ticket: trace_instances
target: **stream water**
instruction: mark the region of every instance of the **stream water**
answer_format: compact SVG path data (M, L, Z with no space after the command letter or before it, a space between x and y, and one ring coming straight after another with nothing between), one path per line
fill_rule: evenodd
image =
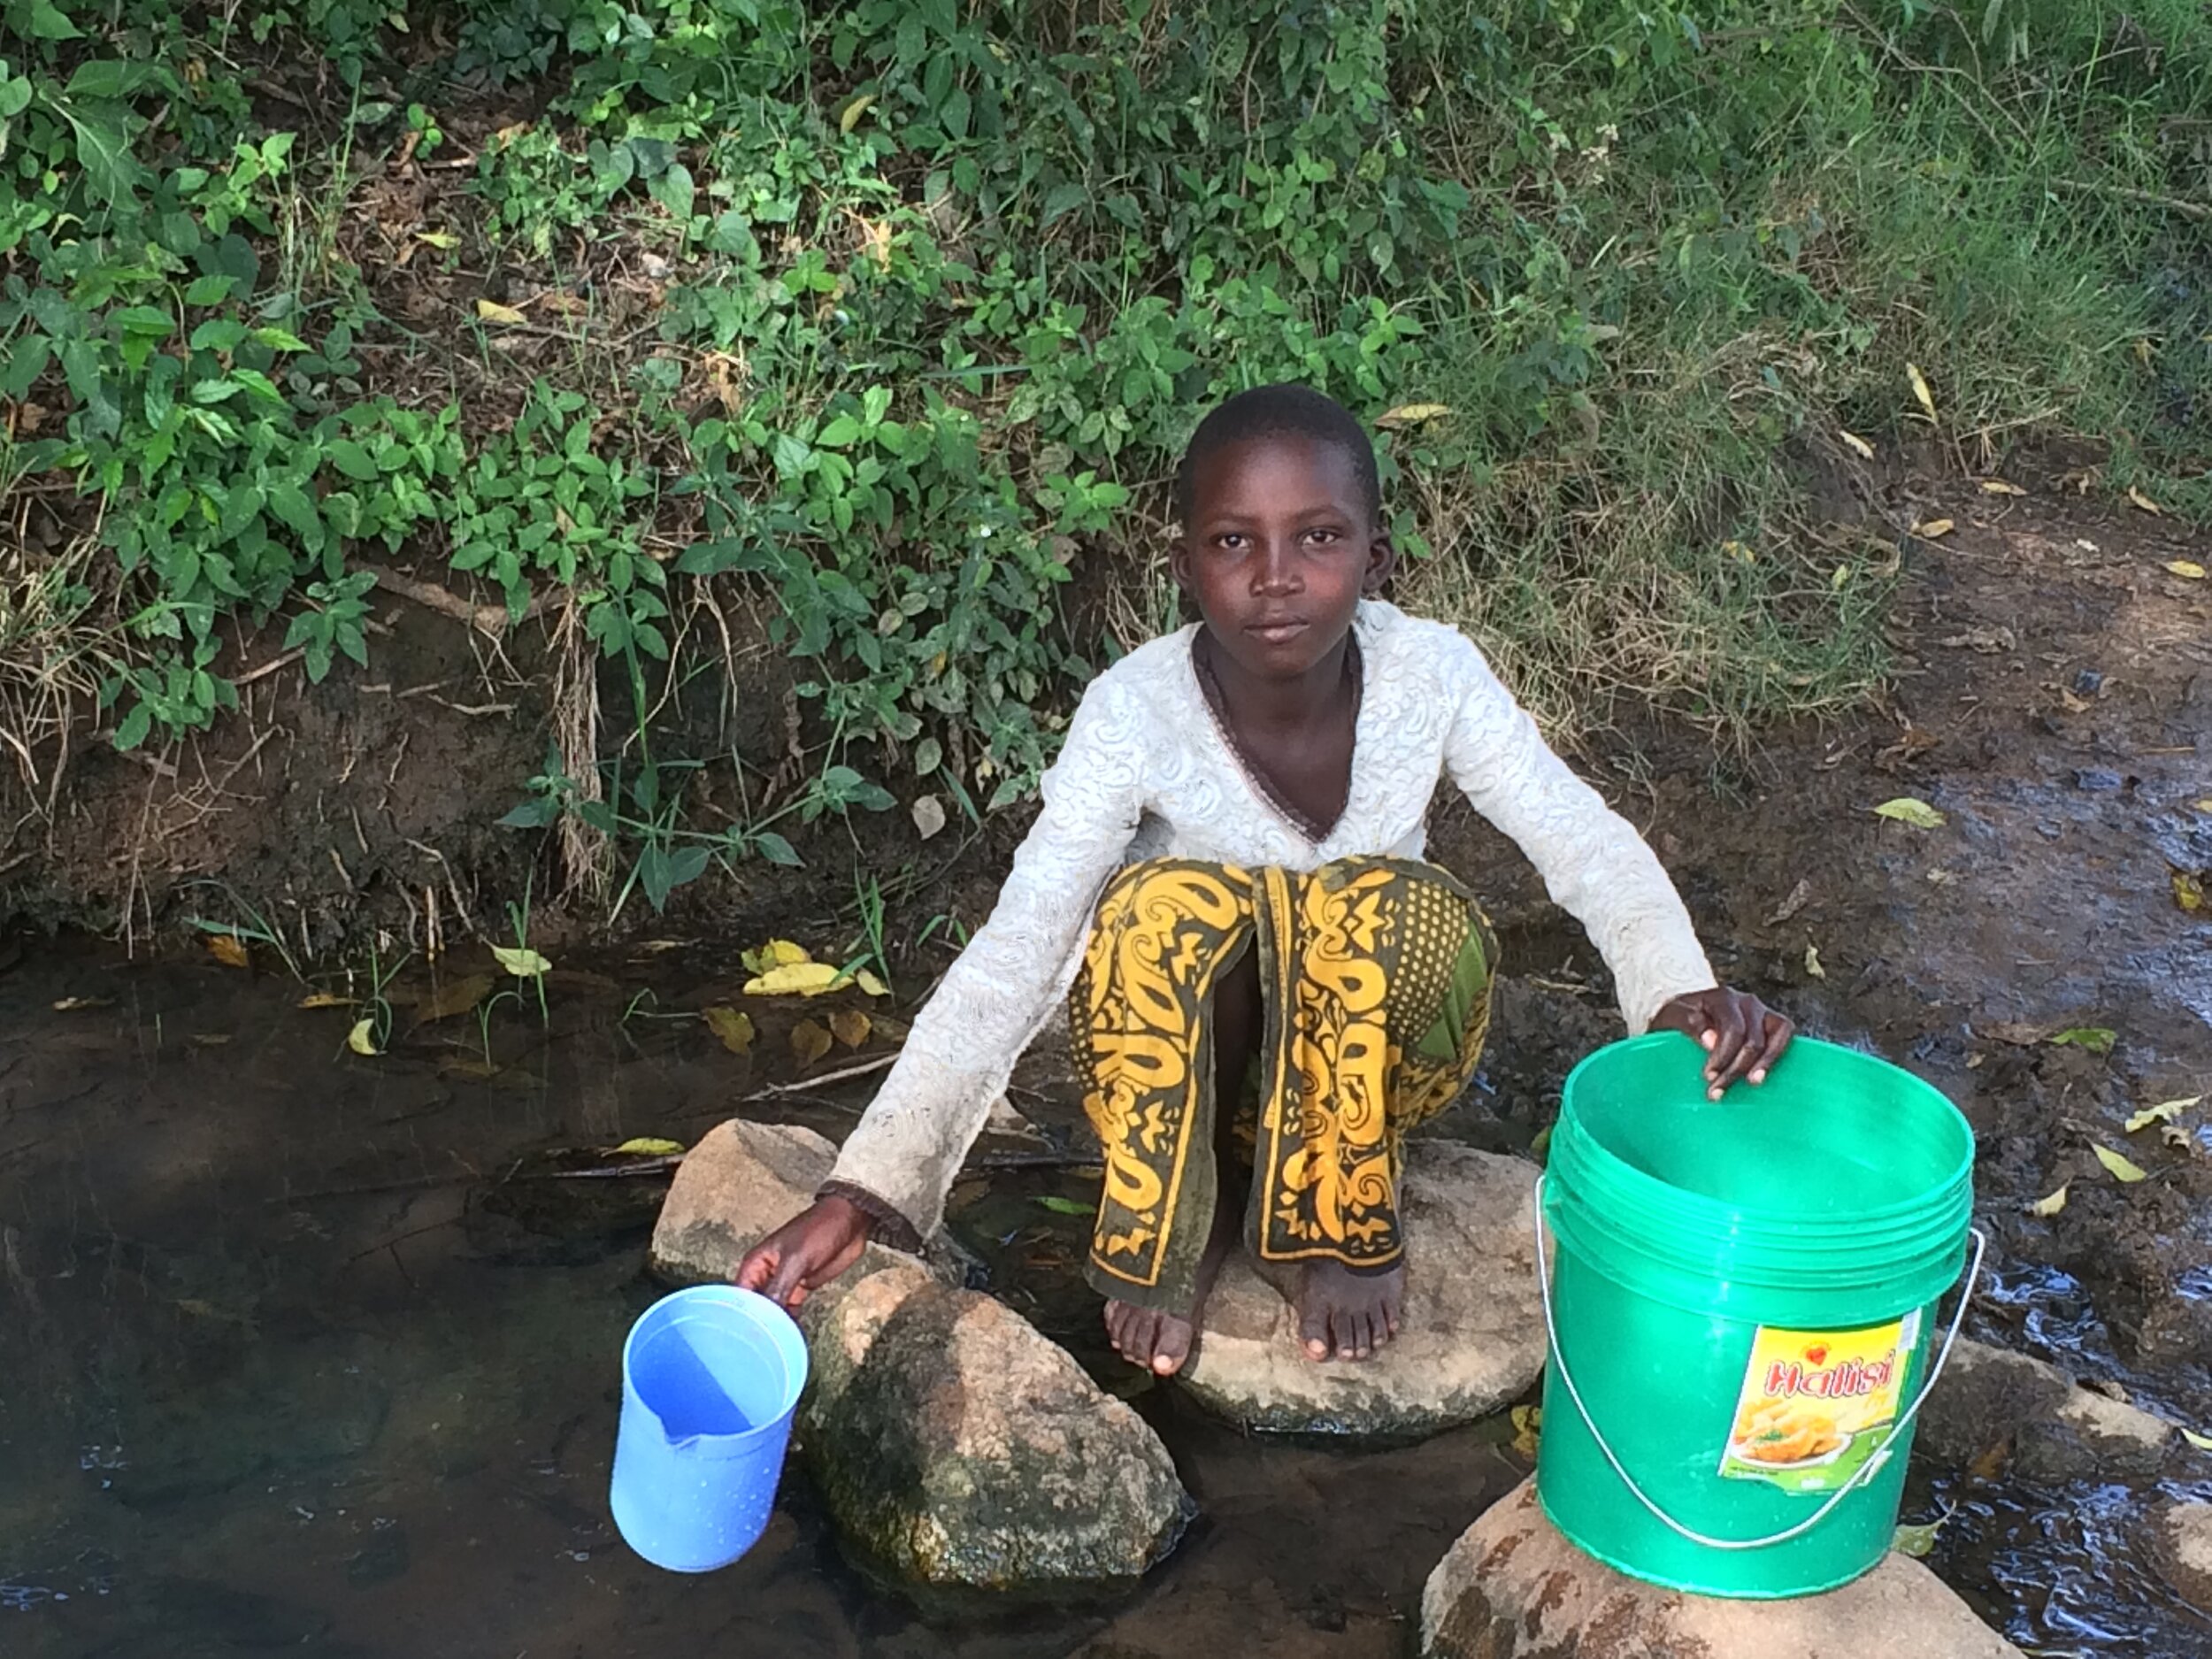
M861 1578L842 1560L802 1472L793 1472L764 1543L737 1567L697 1579L658 1573L622 1548L605 1513L623 1332L657 1292L641 1271L661 1182L568 1177L561 1152L649 1135L693 1141L757 1079L669 1005L706 997L674 953L609 974L557 972L543 1021L534 1002L415 1028L375 1060L346 1053L347 1010L302 1010L300 984L189 959L129 962L107 946L65 941L0 972L0 1653L28 1659L104 1655L200 1659L281 1650L391 1658L718 1655L996 1659L1001 1655L1403 1655L1426 1573L1461 1530L1527 1471L1502 1423L1366 1456L1248 1441L1193 1417L1164 1389L1136 1401L1164 1434L1204 1514L1173 1560L1119 1602L999 1612L975 1606L920 1608ZM1959 1503L1936 1563L2016 1637L2055 1654L2164 1656L2212 1650L2212 1631L2162 1591L2093 1508L2058 1518L2034 1495L1918 1485L1916 1504ZM964 1181L956 1221L1009 1299L1118 1386L1127 1382L1098 1343L1095 1307L1071 1274L1082 1222L1035 1201L1078 1187L1047 1171ZM848 1104L794 1102L791 1113L841 1130Z

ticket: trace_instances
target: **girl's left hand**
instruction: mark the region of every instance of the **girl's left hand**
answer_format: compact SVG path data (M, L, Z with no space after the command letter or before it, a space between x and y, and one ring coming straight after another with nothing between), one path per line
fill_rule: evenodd
M1693 1037L1708 1051L1704 1071L1709 1100L1719 1102L1728 1086L1742 1078L1755 1086L1763 1083L1770 1068L1788 1047L1794 1032L1793 1023L1749 993L1720 987L1678 995L1662 1006L1650 1023L1653 1029L1671 1029Z

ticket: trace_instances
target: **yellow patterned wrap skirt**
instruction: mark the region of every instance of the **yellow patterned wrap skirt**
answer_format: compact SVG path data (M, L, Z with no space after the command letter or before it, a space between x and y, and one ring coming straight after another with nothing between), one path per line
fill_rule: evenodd
M1256 949L1264 1019L1253 1085L1233 1103L1233 1139L1253 1166L1243 1225L1245 1241L1263 1263L1333 1260L1355 1270L1386 1271L1403 1252L1396 1194L1404 1133L1455 1100L1472 1077L1487 1026L1495 941L1474 897L1445 871L1415 860L1364 856L1302 873L1176 859L1150 860L1122 871L1106 888L1071 997L1078 1065L1087 1062L1087 1113L1103 1147L1105 1176L1088 1266L1090 1281L1110 1297L1174 1313L1188 1312L1218 1193L1214 991L1248 951Z

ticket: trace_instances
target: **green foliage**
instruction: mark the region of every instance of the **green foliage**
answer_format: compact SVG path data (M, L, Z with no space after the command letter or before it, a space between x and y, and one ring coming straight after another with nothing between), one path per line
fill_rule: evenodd
M865 775L926 777L973 813L1025 794L1091 662L1173 613L1157 572L1172 461L1198 411L1236 388L1282 378L1317 383L1372 419L1402 403L1444 407L1385 439L1384 477L1415 600L1471 626L1548 713L1570 725L1628 693L1724 726L1850 700L1879 675L1884 556L1809 534L1797 474L1838 423L1883 442L1913 429L1905 362L1927 370L1954 452L2057 428L2108 439L2110 476L2188 511L2211 511L2200 413L2212 398L2212 270L2185 204L2212 188L2196 119L2212 102L2212 26L2189 0L2143 4L1557 0L1480 15L1427 0L1236 0L1041 6L1032 1L458 0L434 29L383 3L296 0L222 26L217 49L279 80L319 58L354 94L344 119L319 94L299 134L257 130L237 74L209 72L199 12L168 0L4 0L9 58L0 61L0 400L43 418L8 423L0 480L73 479L95 504L114 619L89 647L120 743L200 728L234 701L238 631L281 617L312 678L366 652L365 557L438 552L522 615L546 595L572 600L631 698L635 730L588 790L549 764L518 822L574 818L635 852L628 884L654 903L721 860L795 856L772 823L892 803ZM498 329L398 323L330 227L396 148L475 159L436 236L453 266L588 292L657 269L653 325L513 367ZM703 581L766 603L830 752L814 785L752 826L694 831L684 787L721 758L654 758L654 714L686 683L680 587ZM532 83L534 119L458 89Z

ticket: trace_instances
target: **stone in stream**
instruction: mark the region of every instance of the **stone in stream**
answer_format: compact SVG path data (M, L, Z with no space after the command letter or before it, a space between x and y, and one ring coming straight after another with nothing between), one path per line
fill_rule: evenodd
M1734 1601L1686 1594L1628 1578L1584 1555L1565 1540L1541 1512L1532 1479L1487 1511L1456 1542L1428 1579L1423 1600L1420 1653L1425 1659L2021 1659L2020 1651L1992 1631L1922 1563L1893 1552L1869 1574L1833 1592L1786 1601Z
M2024 1478L2048 1482L2073 1479L2149 1479L2157 1476L2185 1448L2173 1425L2140 1409L2076 1384L2062 1371L2041 1360L1962 1338L1918 1419L1914 1455L1942 1466L1964 1469L2009 1444L2008 1466Z
M1437 1140L1409 1145L1401 1194L1408 1268L1404 1317L1401 1335L1367 1361L1315 1363L1299 1342L1295 1313L1241 1251L1231 1256L1210 1299L1197 1349L1179 1381L1202 1407L1251 1431L1394 1440L1428 1435L1491 1415L1527 1391L1541 1372L1547 1345L1535 1280L1531 1199L1537 1170L1527 1162Z
M2212 1504L2176 1501L2164 1506L2157 1516L2153 1539L2153 1551L2166 1578L2186 1601L2201 1611L2212 1615Z
M796 1436L845 1540L877 1568L932 1586L1010 1591L1136 1578L1171 1549L1194 1509L1157 1437L1129 1407L1102 1392L1064 1351L993 1298L961 1287L962 1263L937 1240L932 1266L872 1244L853 1271L810 1297L801 1312L813 1369ZM726 1282L750 1244L808 1203L834 1161L831 1143L803 1127L729 1122L713 1130L683 1159L652 1242L654 1271L676 1283Z

